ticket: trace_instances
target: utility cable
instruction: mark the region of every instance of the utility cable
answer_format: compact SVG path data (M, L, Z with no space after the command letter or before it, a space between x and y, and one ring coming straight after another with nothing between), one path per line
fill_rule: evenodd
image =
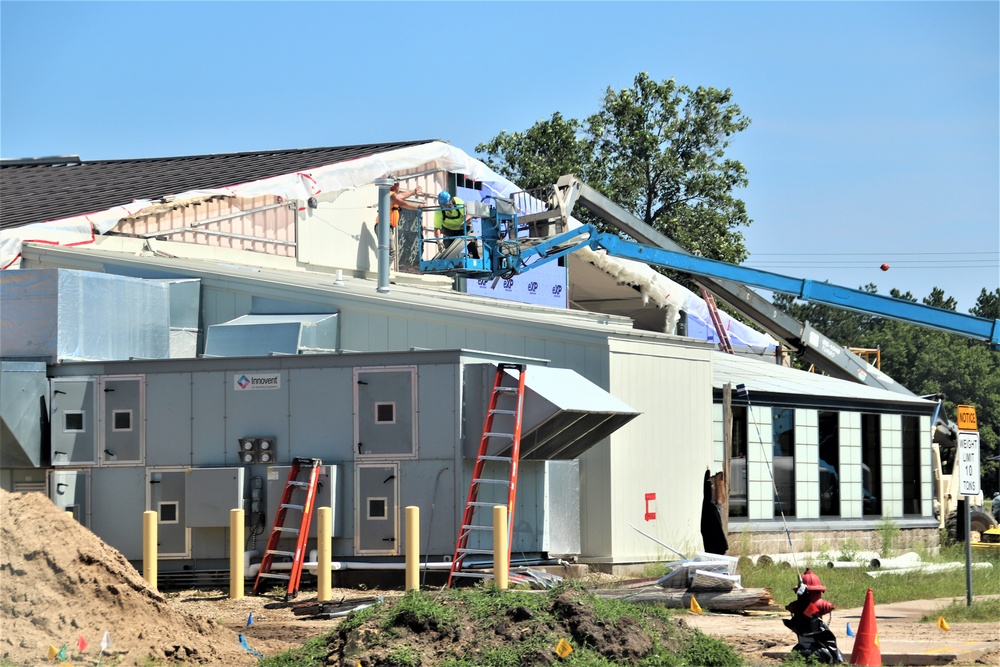
M736 385L737 395L746 401L750 420L754 424L764 461L770 477L783 527L789 547L794 568L798 573L799 569L795 555L795 550L791 538L784 512L781 498L769 458L765 449L763 439L758 426L757 421L753 416L753 410L748 391L745 385L741 383ZM801 574L798 574L800 591L803 585ZM749 492L748 494L748 511L749 509Z

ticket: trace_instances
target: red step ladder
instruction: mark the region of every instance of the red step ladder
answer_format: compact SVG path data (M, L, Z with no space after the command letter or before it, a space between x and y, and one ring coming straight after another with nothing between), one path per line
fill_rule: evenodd
M469 571L465 561L468 555L493 555L493 548L469 548L469 538L474 534L481 536L480 544L487 541L492 545L492 509L498 502L479 502L479 490L486 485L502 485L507 487L508 550L506 556L509 565L517 485L525 380L525 365L502 363L498 366L476 461L449 575L448 586L457 577L490 578L492 574ZM510 376L507 371L516 372L516 386L504 383ZM487 455L490 450L508 455ZM486 477L487 468L495 475ZM495 427L504 431L494 431Z
M718 335L719 341L718 345L721 351L731 354L735 353L729 337L728 332L722 321L713 295L705 288L701 286L701 295L707 306L711 320Z
M285 600L290 599L298 593L318 484L322 461L314 458L296 457L292 464L261 564L254 585L253 594L258 595L263 592L263 580L269 579L287 580ZM288 557L292 559L292 567L288 574L271 571L275 556ZM296 537L295 551L278 550L279 542L285 534ZM298 512L300 516L298 526L285 526L289 511ZM297 503L292 502L293 495L305 492L305 498ZM300 480L300 473L306 478Z

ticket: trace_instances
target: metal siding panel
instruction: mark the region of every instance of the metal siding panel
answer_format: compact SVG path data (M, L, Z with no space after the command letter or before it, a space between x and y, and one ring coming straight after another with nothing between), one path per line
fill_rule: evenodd
M421 509L420 524L420 540L421 558L428 556L439 557L453 555L457 535L456 530L461 520L462 510L456 508L455 492L456 486L456 472L452 461L422 460L416 461L403 461L400 466L400 507L415 506ZM405 512L401 512L401 529L405 535ZM405 545L401 545L400 552L405 553Z
M235 509L243 509L243 502L245 469L241 467L232 468L197 468L186 471L186 481L184 493L187 527L216 528L227 528L230 524L230 510Z
M660 344L614 339L611 343L611 393L643 413L612 436L610 471L612 523L604 529L613 534L612 557L616 562L654 560L670 556L649 540L626 528L630 522L656 536L674 548L689 552L701 547L700 525L703 472L710 467L712 460L711 420L712 408L711 371L709 352L693 348L666 347ZM645 521L645 493L655 493L656 520Z
M226 373L225 394L226 405L225 434L225 465L240 465L238 439L246 437L274 437L275 463L281 464L292 460L291 445L288 435L290 408L289 404L288 371L279 371L281 385L276 389L234 391L234 378L244 374L250 375L258 372L250 364L245 368L237 368ZM271 371L263 371L264 375Z
M389 317L382 315L369 313L368 317L367 328L368 337L363 348L366 351L383 351L391 349L388 344L389 342Z
M146 508L145 467L115 467L111 468L94 468L91 472L91 529L96 535L119 551L129 560L136 561L142 559L143 512Z
M316 368L312 369L296 369L289 371L289 394L290 406L289 439L292 456L299 456L320 458L325 464L352 461L354 456L353 424L350 418L353 404L352 370L348 368Z
M154 373L146 376L146 462L148 466L192 465L192 376L188 373Z
M453 465L457 450L461 448L458 429L460 414L460 379L461 365L423 365L418 367L417 390L417 410L419 453L422 460L439 459L445 462L441 465Z
M482 328L473 328L471 327L466 330L466 349L477 350L490 350L487 343L487 331Z
M192 466L218 466L225 465L227 448L225 427L226 421L226 382L229 374L222 372L192 373L191 403L192 417L192 447L189 455ZM237 460L235 456L228 463L233 465ZM227 447L232 450L234 444Z

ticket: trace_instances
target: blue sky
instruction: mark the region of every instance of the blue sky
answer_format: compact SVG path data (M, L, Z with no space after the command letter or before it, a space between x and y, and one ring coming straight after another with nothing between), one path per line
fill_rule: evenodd
M557 111L580 119L597 110L606 87L628 87L639 70L686 85L728 88L753 125L733 141L727 154L748 166L750 186L738 192L755 223L745 231L753 267L855 287L875 282L882 294L894 287L923 298L937 285L968 310L983 287L994 290L1000 279L1000 2L736 2L549 3L143 2L2 2L0 6L0 153L5 158L75 154L86 160L181 155L441 138L469 152L502 130L520 131Z

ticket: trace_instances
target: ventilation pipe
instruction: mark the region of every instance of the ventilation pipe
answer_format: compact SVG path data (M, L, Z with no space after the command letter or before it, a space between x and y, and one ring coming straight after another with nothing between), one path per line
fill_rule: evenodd
M389 178L376 179L375 184L378 188L378 223L377 246L378 276L377 293L389 294L389 283L390 261L389 249L391 229L390 224L390 209L391 205L390 194L390 187L394 184L394 180Z

